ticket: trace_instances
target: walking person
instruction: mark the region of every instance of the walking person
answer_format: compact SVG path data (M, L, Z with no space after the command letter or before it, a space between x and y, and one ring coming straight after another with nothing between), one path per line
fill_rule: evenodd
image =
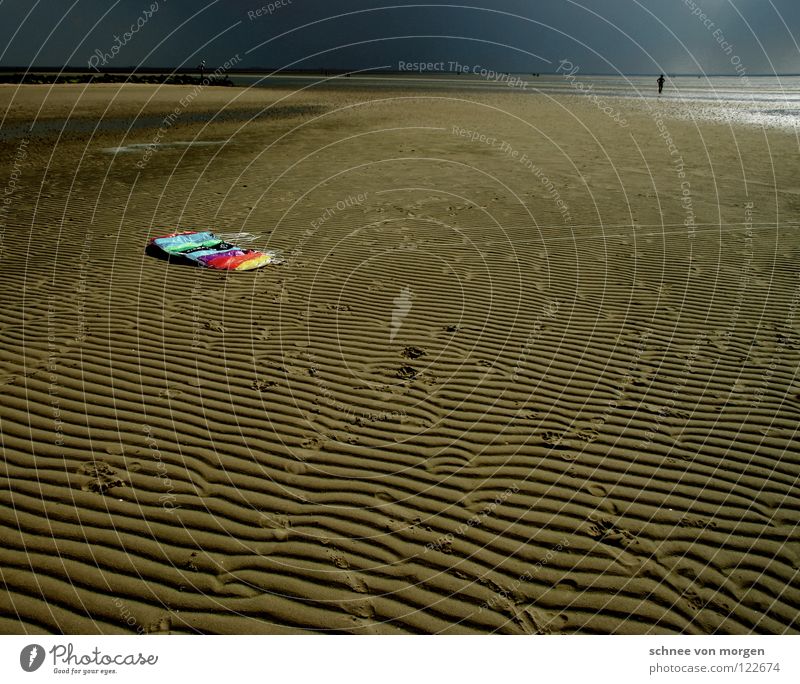
M662 93L665 81L665 77L662 73L659 78L657 80L658 87L658 91L659 95Z

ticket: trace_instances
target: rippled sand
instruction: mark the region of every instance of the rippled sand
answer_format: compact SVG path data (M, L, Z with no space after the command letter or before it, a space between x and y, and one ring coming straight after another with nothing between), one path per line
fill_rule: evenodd
M2 441L0 630L7 633L241 632L470 633L797 633L800 559L797 423L800 412L796 139L786 132L678 120L664 107L616 100L628 126L618 125L589 99L513 92L466 93L206 89L154 142L158 128L188 90L175 87L1 87L5 195L0 362L0 437ZM152 259L143 251L148 238L178 228L241 235L245 245L282 250L289 262L254 273L221 274ZM41 105L51 125L24 132ZM225 145L176 145L199 140Z

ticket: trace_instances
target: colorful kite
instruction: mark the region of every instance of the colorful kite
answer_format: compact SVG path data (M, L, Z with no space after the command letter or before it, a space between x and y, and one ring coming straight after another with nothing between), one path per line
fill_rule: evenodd
M201 266L221 270L234 270L241 271L257 269L271 263L278 263L282 261L278 253L273 251L262 252L250 249L242 249L221 239L208 231L199 232L188 231L152 238L147 247L157 249L168 257L183 257Z

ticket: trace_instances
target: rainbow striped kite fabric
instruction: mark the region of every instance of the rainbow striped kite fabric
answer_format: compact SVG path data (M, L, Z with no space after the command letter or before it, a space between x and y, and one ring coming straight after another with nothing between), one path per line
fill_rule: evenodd
M213 269L243 271L257 269L272 263L282 263L279 254L273 251L262 252L250 249L243 249L222 240L209 231L198 232L186 231L150 239L148 246L158 249L169 257L183 257L201 266Z

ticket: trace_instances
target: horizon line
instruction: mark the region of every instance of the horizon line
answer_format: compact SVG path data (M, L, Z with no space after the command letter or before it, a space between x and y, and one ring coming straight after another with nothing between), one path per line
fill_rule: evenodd
M416 71L390 70L384 68L364 69L332 68L323 67L284 69L263 66L230 69L224 73L233 75L254 73L287 74L319 74L323 73L350 74L357 76L381 74L390 75L412 75L416 76L433 75L471 76L475 74L462 74L458 72L447 70ZM0 65L0 72L8 73L33 72L57 72L106 74L146 72L151 73L199 73L197 67L153 66L123 66L98 70L85 66L70 65L60 66L32 66L16 65L6 66ZM742 74L726 72L629 72L587 72L581 72L583 76L643 77L657 76L662 73L670 78L683 77L701 78L706 77L721 77L742 78ZM506 71L498 70L497 73L515 75L559 75L559 71ZM767 77L800 76L800 72L778 72L774 73L749 73L747 77ZM214 67L208 66L204 69L208 73L214 71Z

